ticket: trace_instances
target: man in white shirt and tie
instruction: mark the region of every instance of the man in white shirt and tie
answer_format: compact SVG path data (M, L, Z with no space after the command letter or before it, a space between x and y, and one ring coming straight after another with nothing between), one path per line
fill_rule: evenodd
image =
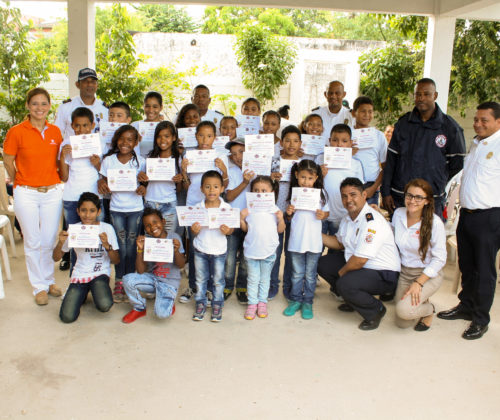
M459 267L462 274L462 290L459 295L460 302L456 307L438 314L439 318L448 320L463 319L472 321L461 337L469 340L481 338L487 330L490 319L489 313L494 297L497 275L495 263L497 253L500 248L500 104L496 102L486 102L478 105L473 126L476 134L468 155L466 156L460 188L460 217L457 229L457 236Z

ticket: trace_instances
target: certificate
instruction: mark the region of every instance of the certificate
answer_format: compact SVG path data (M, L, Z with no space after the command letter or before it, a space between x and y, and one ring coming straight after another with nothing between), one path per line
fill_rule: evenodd
M196 129L195 127L188 127L184 128L179 128L178 130L178 134L179 140L183 147L185 148L189 148L198 147L198 143L196 139L195 133Z
M95 249L99 248L100 240L99 236L100 230L99 225L70 224L68 227L68 247L73 248L90 248Z
M158 122L153 122L139 121L139 133L142 138L139 144L140 150L140 155L145 156L152 150L154 146L154 135L156 127L158 124Z
M247 134L258 134L260 129L260 116L238 115L236 117L237 123L238 121L237 134L239 136L243 136Z
M243 156L242 169L243 172L247 170L252 171L257 175L263 175L270 176L271 173L272 155L265 155L257 153L243 152Z
M93 155L102 155L101 142L100 137L98 133L89 134L70 136L70 141L72 149L72 159L89 157Z
M274 135L270 134L259 134L257 135L245 135L245 151L264 154L268 155L273 156L275 152Z
M173 263L174 252L173 247L173 243L172 239L152 238L145 238L144 249L144 261L157 262Z
M304 154L317 156L319 154L323 153L325 145L325 140L323 136L312 135L302 134L301 138L302 142L302 147Z
M282 176L280 180L280 182L289 182L290 180L291 173L291 169L294 164L299 162L299 160L291 160L280 158L280 168L279 170Z
M113 122L105 121L100 121L99 124L99 128L101 137L104 141L104 144L108 144L111 145L112 139L116 130L121 126L128 124L126 123Z
M352 138L353 142L353 147L358 147L356 148L362 149L371 148L374 143L374 139L376 135L374 127L367 127L369 128L355 129L354 128Z
M208 225L209 229L214 229L218 228L222 225L225 225L230 228L240 228L240 212L239 208L208 208Z
M230 136L217 136L215 139L213 145L212 143L212 148L216 150L218 155L223 155L221 154L228 155L230 151L226 149L225 146L230 140Z
M273 213L276 211L275 200L275 193L255 193L247 192L246 194L247 206L249 213Z
M292 190L291 203L295 208L295 210L306 210L315 211L321 208L320 203L321 193L320 189L313 188L293 187Z
M207 209L202 207L186 206L176 206L176 210L179 222L179 226L186 226L191 227L195 223L199 222L201 226L208 226L208 216Z
M108 186L111 191L119 192L120 191L135 191L137 188L137 174L135 169L108 169L107 174Z
M324 156L324 163L327 168L336 168L347 169L351 168L352 150L351 148L329 147L325 147Z
M171 181L174 176L176 175L175 160L174 158L147 158L146 161L147 175L150 181Z
M187 172L190 173L203 173L207 171L216 169L215 162L214 162L217 157L216 151L213 149L206 150L187 150L185 156L188 161Z

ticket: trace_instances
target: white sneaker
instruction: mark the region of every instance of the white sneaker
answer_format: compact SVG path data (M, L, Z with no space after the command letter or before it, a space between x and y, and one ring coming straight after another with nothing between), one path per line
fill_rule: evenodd
M180 296L179 298L179 302L182 303L187 303L191 300L194 295L194 290L189 287L187 287Z

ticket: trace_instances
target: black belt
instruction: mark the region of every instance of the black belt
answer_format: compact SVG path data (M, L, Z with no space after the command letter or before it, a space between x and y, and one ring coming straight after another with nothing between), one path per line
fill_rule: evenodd
M465 212L473 214L475 213L479 213L491 210L496 210L500 209L500 207L491 207L493 208L481 209L473 209L461 208L461 210L465 211Z

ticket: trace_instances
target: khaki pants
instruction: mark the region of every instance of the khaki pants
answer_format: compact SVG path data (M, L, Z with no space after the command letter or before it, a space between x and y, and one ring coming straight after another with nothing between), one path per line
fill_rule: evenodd
M432 314L434 309L432 304L427 300L440 288L443 278L442 269L437 276L426 281L422 289L420 297L420 303L412 306L410 294L403 301L401 299L408 289L412 282L418 278L423 272L424 268L414 268L402 266L395 295L396 309L396 324L401 328L407 328L415 324L420 318L428 316Z

